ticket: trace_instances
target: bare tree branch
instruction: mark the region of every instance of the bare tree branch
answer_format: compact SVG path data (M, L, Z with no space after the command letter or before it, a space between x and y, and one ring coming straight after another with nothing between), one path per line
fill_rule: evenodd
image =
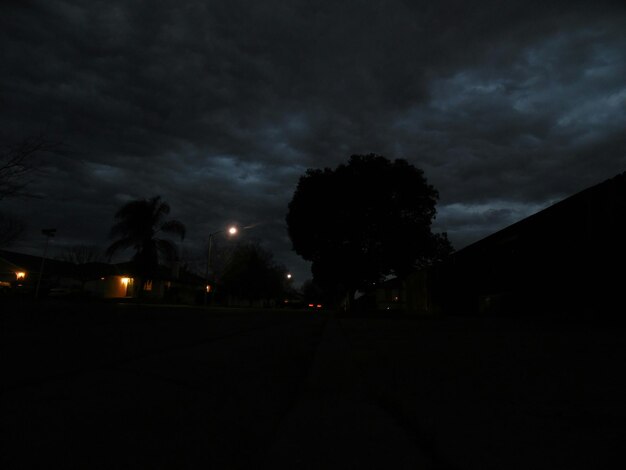
M96 262L103 262L105 258L102 253L102 251L99 247L91 245L74 245L66 248L64 252L57 259L79 265Z
M36 169L36 163L35 159L38 155L46 153L59 153L61 148L61 144L47 140L42 134L35 136L26 138L16 144L8 145L3 145L0 149L0 200L9 197L13 197L25 195L24 190L31 181L28 176Z
M25 228L25 225L23 221L17 217L7 213L0 212L0 247L7 247L17 239L23 232Z

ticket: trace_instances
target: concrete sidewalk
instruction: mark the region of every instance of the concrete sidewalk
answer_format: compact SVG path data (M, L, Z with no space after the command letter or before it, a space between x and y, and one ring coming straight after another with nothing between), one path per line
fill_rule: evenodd
M76 321L54 321L55 329L50 328L50 318L10 331L4 330L1 364L5 384L0 399L0 464L2 470L43 468L86 469L253 468L263 460L279 422L293 405L313 359L323 326L322 319L301 317L213 317L201 314L180 319L175 316L166 320L143 318L141 322L111 320L110 324L76 326ZM37 327L43 322L46 326L43 331Z
M346 339L335 319L329 318L312 366L304 386L295 406L282 422L277 436L271 445L268 462L263 468L336 469L387 469L425 469L440 468L420 444L416 436L408 432L389 414L379 407L368 393L360 376L354 366Z
M418 441L440 468L488 470L557 469L601 469L625 466L623 446L626 439L626 376L623 372L626 361L626 330L623 325L607 325L588 323L544 322L539 319L469 319L459 318L411 320L392 320L382 318L341 320L355 366L366 383L370 396L408 431L418 436Z

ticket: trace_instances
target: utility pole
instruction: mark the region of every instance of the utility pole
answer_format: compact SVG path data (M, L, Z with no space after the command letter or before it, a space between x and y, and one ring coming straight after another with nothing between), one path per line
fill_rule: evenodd
M209 234L208 250L206 266L205 279L204 305L205 307L208 302L208 296L210 287L209 280L209 273L211 256L212 244L212 239L214 234L222 232L220 231Z
M50 238L54 237L56 233L56 229L42 229L42 234L46 236L46 240L44 250L40 267L39 275L35 294L35 298L39 299L39 294L40 286L43 274L45 260L46 258L47 250Z
M232 226L227 229L216 231L209 234L208 247L205 276L205 283L204 302L204 306L207 306L208 302L209 286L209 273L211 261L211 256L212 244L213 236L226 231L231 236L235 236L238 232L238 227ZM210 289L214 292L214 287Z

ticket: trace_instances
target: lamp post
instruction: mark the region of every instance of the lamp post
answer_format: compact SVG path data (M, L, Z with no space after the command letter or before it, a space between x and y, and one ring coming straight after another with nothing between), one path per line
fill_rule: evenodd
M56 234L56 229L42 229L42 234L46 236L46 240L40 268L38 280L35 293L35 298L39 298L39 294L40 286L43 274L44 266L45 261L47 252L48 245L50 238Z
M237 234L238 230L236 226L232 226L227 229L220 230L209 234L208 247L206 267L205 276L205 282L204 305L206 306L208 302L209 284L209 274L211 257L213 236L221 233L227 231L229 235L233 236Z

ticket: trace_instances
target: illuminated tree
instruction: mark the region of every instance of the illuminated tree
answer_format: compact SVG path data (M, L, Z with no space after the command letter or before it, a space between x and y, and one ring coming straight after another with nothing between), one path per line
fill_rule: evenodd
M436 214L437 190L427 183L422 170L401 159L391 161L379 155L352 155L347 165L341 164L335 169L310 169L301 177L288 209L286 220L294 250L306 260L311 261L314 279L322 286L344 289L352 300L356 290L367 288L391 274L402 276L414 269L429 264L452 250L445 234L432 234L431 225Z

